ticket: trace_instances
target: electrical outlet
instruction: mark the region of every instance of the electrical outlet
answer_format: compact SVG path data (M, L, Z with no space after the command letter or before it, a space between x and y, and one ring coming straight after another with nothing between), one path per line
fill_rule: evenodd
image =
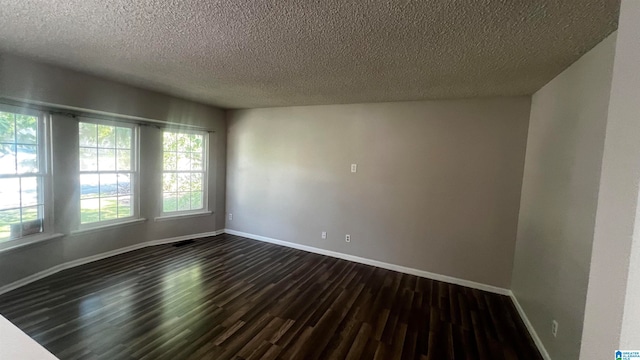
M553 320L552 323L551 332L554 337L557 337L558 327L558 322L555 320Z
M349 234L345 235L345 240L346 242L350 242L351 240L351 238Z
M327 239L327 232L323 231L321 234L321 238L323 239Z
M351 171L352 173L356 173L357 171L357 164L351 164Z
M234 214L230 213L228 215L228 220L232 221L233 219L233 215Z

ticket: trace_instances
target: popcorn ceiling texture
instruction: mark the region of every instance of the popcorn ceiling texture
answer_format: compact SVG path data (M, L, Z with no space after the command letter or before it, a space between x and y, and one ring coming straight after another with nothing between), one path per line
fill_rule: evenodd
M385 0L280 0L274 1L130 0L0 0L0 51L25 56L135 85L226 108L244 108L278 106L519 95L533 93L616 29L620 0Z

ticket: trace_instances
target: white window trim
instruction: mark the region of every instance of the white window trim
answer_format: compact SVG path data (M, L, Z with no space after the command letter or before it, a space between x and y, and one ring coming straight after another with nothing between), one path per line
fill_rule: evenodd
M202 209L195 212L196 211L186 212L182 212L178 214L170 213L168 213L172 215L165 215L153 218L155 222L159 222L179 219L195 217L208 216L213 214L213 211L203 210Z
M35 116L38 118L38 161L41 168L39 175L42 179L43 185L42 193L43 209L43 215L42 232L15 238L7 238L0 240L0 252L10 249L27 245L35 242L39 242L44 240L33 241L33 239L38 239L42 238L45 240L62 236L63 235L53 233L53 204L52 163L52 158L51 145L52 141L51 130L51 116L47 112L10 105L0 104L0 110L11 113ZM0 176L1 177L9 178L13 176ZM13 245L4 246L8 243Z
M131 197L133 204L133 212L131 216L116 219L100 221L82 224L81 221L81 195L78 199L78 229L71 232L71 234L75 234L108 228L120 225L126 225L134 223L146 221L146 219L140 217L140 163L139 159L140 129L139 125L134 123L80 117L77 124L84 123L121 127L127 127L132 129L132 168L135 170L127 171L133 175L134 182ZM101 174L100 170L92 171L81 171L78 166L78 180L81 174ZM79 165L80 154L78 151L77 161ZM79 152L80 146L78 141L78 150ZM77 185L80 187L79 180ZM117 171L112 172L117 173Z
M101 223L101 225L82 229L74 230L70 232L70 235L76 235L85 233L89 233L104 230L111 229L111 228L137 224L141 223L146 222L147 218L142 218L130 219L126 218L129 220L114 222L116 223L105 224Z
M203 216L213 214L209 209L208 199L209 177L209 146L210 136L209 132L202 130L196 130L176 128L169 127L162 130L163 135L165 131L178 133L203 135L204 142L203 151L203 207L199 209L167 212L164 211L164 191L161 190L160 196L162 200L161 207L161 212L160 216L155 218L154 221L161 221L194 216ZM161 176L163 176L165 172L163 162ZM164 161L164 144L163 142L162 151L163 159ZM181 172L176 170L176 174Z

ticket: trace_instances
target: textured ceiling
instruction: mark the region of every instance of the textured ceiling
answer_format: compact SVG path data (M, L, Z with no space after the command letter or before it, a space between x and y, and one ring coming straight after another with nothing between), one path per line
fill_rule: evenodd
M248 0L0 0L0 52L17 54L139 86L227 108L366 102L531 94L616 29L619 0L275 0L268 1Z

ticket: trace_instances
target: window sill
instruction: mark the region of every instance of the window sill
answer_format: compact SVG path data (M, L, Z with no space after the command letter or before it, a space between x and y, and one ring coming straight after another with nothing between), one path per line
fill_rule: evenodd
M10 240L0 242L0 253L2 253L17 249L38 243L63 237L65 234L57 233L41 233L28 236L21 238Z
M206 216L212 215L214 213L211 211L203 211L199 212L183 213L171 215L165 215L157 217L153 220L156 222L175 220L185 218L197 217Z
M137 218L139 219L134 219L115 223L85 228L72 231L70 234L73 235L88 233L109 229L116 227L131 225L141 223L147 220L144 218Z

